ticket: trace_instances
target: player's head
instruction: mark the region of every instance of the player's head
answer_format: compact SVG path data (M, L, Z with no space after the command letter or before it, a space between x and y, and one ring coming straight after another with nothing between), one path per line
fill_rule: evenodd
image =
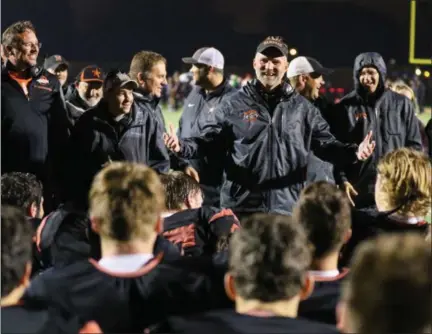
M307 296L311 290L312 284L308 274L308 269L311 259L311 253L303 226L294 221L291 217L279 215L255 214L242 222L242 228L236 231L231 238L229 253L229 271L226 277L226 289L231 298L235 298L236 303L240 303L254 300L260 303L272 303L280 301L299 300Z
M426 155L421 152L406 148L400 148L385 155L380 161L377 168L378 174L375 189L375 199L377 207L382 211L392 210L400 207L398 213L405 215L426 216L429 212L431 207L432 169L431 161Z
M43 207L43 198L42 194L43 192L42 185L34 175L28 173L14 172L2 174L1 181L1 200L3 205L10 205L18 207L23 210L23 211L27 216L35 218L42 218L44 214Z
M201 207L203 200L203 194L198 182L187 174L180 172L173 172L171 173L161 175L161 181L165 190L165 206L167 211L176 211L188 209L192 209Z
M160 215L164 205L163 188L155 171L144 165L126 162L114 162L106 167L96 175L91 188L89 197L90 207L90 214L93 228L100 236L102 240L107 239L119 242L128 242L136 240L146 241L156 229L160 221Z
M301 193L299 201L294 209L293 214L294 220L305 226L310 241L314 247L314 259L320 259L325 257L334 252L339 252L343 244L347 242L351 235L351 210L349 201L344 193L334 185L323 181L308 185Z
M27 220L24 214L20 209L6 205L2 205L1 210L1 295L2 299L10 294L16 288L20 286L25 286L28 284L31 271L32 247L32 237L33 235L32 226Z
M348 333L373 334L406 333L431 333L432 297L432 269L431 246L420 236L410 233L379 236L377 239L369 240L360 245L355 254L347 283L343 291L342 301L339 307L339 328Z

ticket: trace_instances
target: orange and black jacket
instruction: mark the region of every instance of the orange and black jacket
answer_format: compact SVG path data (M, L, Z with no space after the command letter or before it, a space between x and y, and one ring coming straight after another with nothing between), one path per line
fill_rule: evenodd
M62 160L61 154L65 151L68 138L69 124L59 82L55 76L42 69L37 74L23 73L18 74L8 62L1 74L1 147L2 151L1 168L2 173L14 171L34 173L45 184L48 180L51 182L60 176L54 173L62 168L58 165ZM26 85L28 94L21 87Z

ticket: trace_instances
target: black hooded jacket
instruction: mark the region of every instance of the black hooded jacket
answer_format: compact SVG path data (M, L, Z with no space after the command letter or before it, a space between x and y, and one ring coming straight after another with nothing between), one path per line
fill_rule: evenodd
M422 145L418 122L415 115L413 104L405 97L390 90L385 89L386 67L384 60L378 53L362 53L355 59L354 70L354 79L355 89L341 100L335 107L330 124L332 133L342 142L360 144L369 131L373 132L373 139L377 143L373 155L367 161L353 165L339 172L337 176L339 182L348 181L352 184L359 194L356 198L356 206L367 206L374 203L373 196L376 173L376 168L380 158L389 152L401 147L410 147L417 150L422 150ZM360 71L365 67L373 67L377 69L380 77L377 92L372 95L368 94L361 85L359 79Z
M221 192L221 207L232 208L236 214L259 212L271 212L289 214L297 200L306 180L306 170L309 154L312 148L318 157L331 162L344 164L356 162L356 145L344 145L336 140L330 132L327 123L316 108L303 97L296 93L288 83L280 86L270 93L265 92L257 80L250 82L215 109L215 121L206 125L202 130L202 136L180 140L181 151L180 155L188 159L208 154L208 150L216 144L221 146L227 153L227 160L225 164L225 178Z

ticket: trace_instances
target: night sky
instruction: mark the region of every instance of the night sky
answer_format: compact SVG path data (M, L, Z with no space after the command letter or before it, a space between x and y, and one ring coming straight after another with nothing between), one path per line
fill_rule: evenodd
M313 56L329 67L351 67L355 56L360 52L371 51L380 52L386 60L394 57L400 65L408 62L409 0L208 0L121 0L3 0L2 5L2 30L16 20L29 19L36 25L39 39L43 43L42 54L61 54L71 61L80 61L92 63L111 61L127 64L135 52L145 49L160 52L168 59L170 71L181 67L181 57L190 56L196 48L212 45L224 52L227 65L249 67L257 44L267 35L282 35L291 47L296 47L302 55ZM432 51L427 21L432 22L432 0L419 0L419 11L416 57L425 58L432 55Z

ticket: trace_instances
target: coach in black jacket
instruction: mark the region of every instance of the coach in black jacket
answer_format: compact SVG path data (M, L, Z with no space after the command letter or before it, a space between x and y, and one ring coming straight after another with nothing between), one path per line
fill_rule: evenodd
M359 148L355 145L344 145L336 140L329 131L328 125L314 106L303 97L298 94L287 84L282 85L282 79L287 69L287 46L280 38L269 37L258 46L254 62L257 79L249 83L215 109L215 122L206 126L200 137L186 139L179 141L173 132L164 136L166 146L187 159L207 153L208 149L217 142L228 152L225 166L225 178L221 193L221 206L233 209L236 215L245 215L258 211L290 214L305 183L307 160L312 147L318 157L336 163L352 163L358 159L366 159L373 151L374 143L369 143L369 135Z
M182 115L179 122L178 136L182 139L199 136L206 125L215 121L215 115L214 111L217 106L227 99L236 91L224 77L224 57L220 51L212 47L205 47L196 51L192 57L183 58L183 62L192 65L191 71L194 77L195 86L185 101ZM199 181L204 194L204 204L220 207L220 190L223 180L223 166L226 156L226 151L221 150L221 146L214 146L206 155L193 159L187 161L199 173Z
M376 176L376 167L380 158L389 152L401 147L410 147L418 150L422 150L421 136L413 105L408 98L385 88L384 84L386 77L386 66L382 57L377 53L370 52L357 55L354 66L354 79L355 89L341 100L332 114L333 119L329 121L332 133L341 141L347 143L360 143L362 139L369 131L373 131L373 137L376 143L376 147L371 159L346 168L337 175L339 183L344 183L347 192L349 195L353 187L358 194L355 198L355 205L359 208L374 205L374 188Z
M162 134L153 117L147 112L142 110L135 105L132 92L137 86L136 82L130 79L127 74L119 72L111 72L107 77L104 83L104 97L96 107L85 112L76 124L71 135L72 160L71 165L74 170L70 173L77 176L72 185L72 190L77 191L81 194L87 191L95 174L106 164L112 161L127 161L143 163L160 172L167 172L169 168L169 158L162 139Z

